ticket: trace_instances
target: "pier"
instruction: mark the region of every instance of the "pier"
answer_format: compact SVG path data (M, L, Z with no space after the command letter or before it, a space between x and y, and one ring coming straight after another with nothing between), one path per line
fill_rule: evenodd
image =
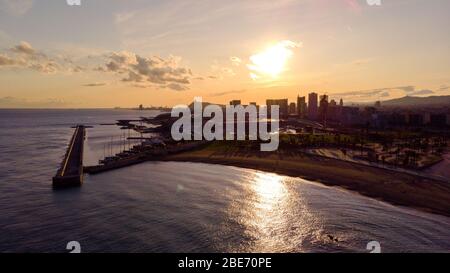
M77 125L74 133L72 137L62 163L56 174L53 178L53 188L61 188L77 186L81 186L83 182L83 152L85 135L85 131L86 127L82 125Z

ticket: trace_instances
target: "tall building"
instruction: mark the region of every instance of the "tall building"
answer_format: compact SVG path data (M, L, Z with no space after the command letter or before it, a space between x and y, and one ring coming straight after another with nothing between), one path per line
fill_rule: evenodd
M296 104L295 102L291 102L289 105L289 115L296 115L297 113Z
M341 97L339 105L341 107L345 106L344 105L343 100Z
M307 110L306 97L303 96L303 97L298 96L297 99L297 114L298 114L300 118L305 118L307 114L306 112Z
M328 114L327 118L334 121L337 120L338 116L338 109L337 102L333 99L332 99L329 104L328 107Z
M326 122L327 118L328 110L328 105L329 105L328 101L328 97L327 95L323 95L321 96L320 97L320 105L319 107L320 121Z
M287 118L289 113L288 100L289 99L270 99L266 101L266 104L268 108L268 114L272 113L271 112L271 106L278 105L279 107L279 114L280 118Z
M308 97L308 118L313 120L317 119L318 115L318 94L313 92L314 93L310 93Z

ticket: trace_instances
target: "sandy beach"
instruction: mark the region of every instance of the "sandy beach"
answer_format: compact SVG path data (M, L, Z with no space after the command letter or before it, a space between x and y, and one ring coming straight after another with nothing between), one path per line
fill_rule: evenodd
M270 153L262 153L257 151L226 147L219 145L212 144L201 149L168 156L162 159L166 161L201 162L206 163L227 165L271 172L294 177L298 177L322 183L329 186L338 186L372 198L378 199L392 204L410 207L433 213L450 216L450 183L403 173L327 158L309 155L294 151L281 151Z

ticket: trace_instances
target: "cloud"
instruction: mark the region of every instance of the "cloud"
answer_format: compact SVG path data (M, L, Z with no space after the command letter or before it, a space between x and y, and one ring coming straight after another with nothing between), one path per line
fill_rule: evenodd
M400 86L402 87L387 88L390 89L399 89L407 93L414 92L415 92L415 86Z
M123 13L119 13L115 14L115 22L116 24L120 24L125 23L129 21L135 17L136 13L137 12L125 12Z
M234 57L230 57L230 60L233 66L240 66L242 62L242 60L238 57L232 56Z
M41 63L30 63L27 67L33 70L47 74L52 74L57 72L61 70L61 68L59 64L53 61L45 61Z
M32 55L36 54L36 50L27 42L23 41L19 44L10 49L14 52L30 55Z
M48 55L41 51L33 47L30 43L23 41L0 53L0 68L21 69L28 69L47 74L51 74L59 72L75 73L87 71L108 72L121 77L121 81L133 84L143 83L140 86L168 89L179 91L188 90L193 74L189 68L181 66L181 58L176 56L170 56L167 58L163 58L156 56L148 57L144 57L131 52L124 51L105 54L97 60L104 63L101 65L92 65L96 68L85 67L80 60L74 61L67 54ZM96 87L105 85L107 83L99 83L96 82L82 85L88 87Z
M0 66L10 66L15 64L15 61L7 56L2 54L0 54Z
M359 66L365 65L373 61L373 59L369 58L365 59L358 59L351 62L352 65Z
M111 72L118 75L126 75L121 77L123 82L130 82L139 83L146 82L157 85L157 87L166 88L178 91L189 89L190 81L192 77L192 73L190 69L180 66L181 57L171 56L165 59L158 56L148 57L144 57L131 52L122 51L124 52L114 52L108 56L107 62L103 68L98 68L95 70L100 71Z
M211 68L213 75L208 76L209 79L219 79L221 80L225 78L226 77L232 77L236 75L236 74L233 69L227 66L223 66L219 64L219 62L215 60L211 66Z
M60 55L49 56L43 52L34 48L31 44L25 41L23 41L18 44L11 47L3 52L0 52L0 67L18 69L28 69L47 74L51 74L59 72L81 72L87 70L82 66L75 63L67 56L59 54Z
M219 92L211 94L212 97L218 97L226 95L234 94L238 94L246 92L248 90L242 89L240 90L233 90L221 92Z
M435 93L434 91L426 89L422 89L424 90L419 90L412 92L409 93L410 96L423 95L430 95Z
M15 64L29 68L29 69L44 73L49 74L55 73L62 70L62 66L58 63L54 59L49 57L44 53L33 48L31 44L25 41L21 41L18 45L13 46L10 51L16 54L19 61Z
M82 86L89 87L99 87L104 86L107 84L105 83L88 83L90 84L85 84Z
M13 15L17 16L21 16L25 14L32 8L34 0L0 0L0 11Z
M183 91L189 89L185 86L177 83L171 83L163 87L166 88L171 89L177 91Z
M390 88L380 88L380 89L360 90L356 91L352 91L334 94L332 95L338 97L355 97L362 98L375 96L383 93L390 90Z
M79 65L77 65L71 70L74 72L82 72L86 70L87 69Z
M430 95L436 93L432 90L427 89L417 90L416 91L416 87L410 85L408 86L388 87L366 90L362 90L345 92L341 93L333 94L331 96L338 99L341 98L348 100L355 101L353 102L362 101L370 101L377 100L381 98L388 98L395 94L395 96L411 96Z
M133 83L132 87L139 88L147 88L152 86L150 85L138 83L134 84Z
M437 90L441 92L446 91L450 89L450 86L446 85L441 85L439 89Z

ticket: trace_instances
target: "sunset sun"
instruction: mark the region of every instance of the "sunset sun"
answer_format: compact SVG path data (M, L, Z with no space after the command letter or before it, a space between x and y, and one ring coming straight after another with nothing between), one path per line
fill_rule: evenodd
M262 77L268 77L275 78L279 76L282 72L286 70L286 64L288 60L292 57L293 53L292 49L299 46L298 44L291 41L281 41L267 48L263 51L253 55L250 58L251 63L247 65L251 72L250 74L251 78L255 80Z

